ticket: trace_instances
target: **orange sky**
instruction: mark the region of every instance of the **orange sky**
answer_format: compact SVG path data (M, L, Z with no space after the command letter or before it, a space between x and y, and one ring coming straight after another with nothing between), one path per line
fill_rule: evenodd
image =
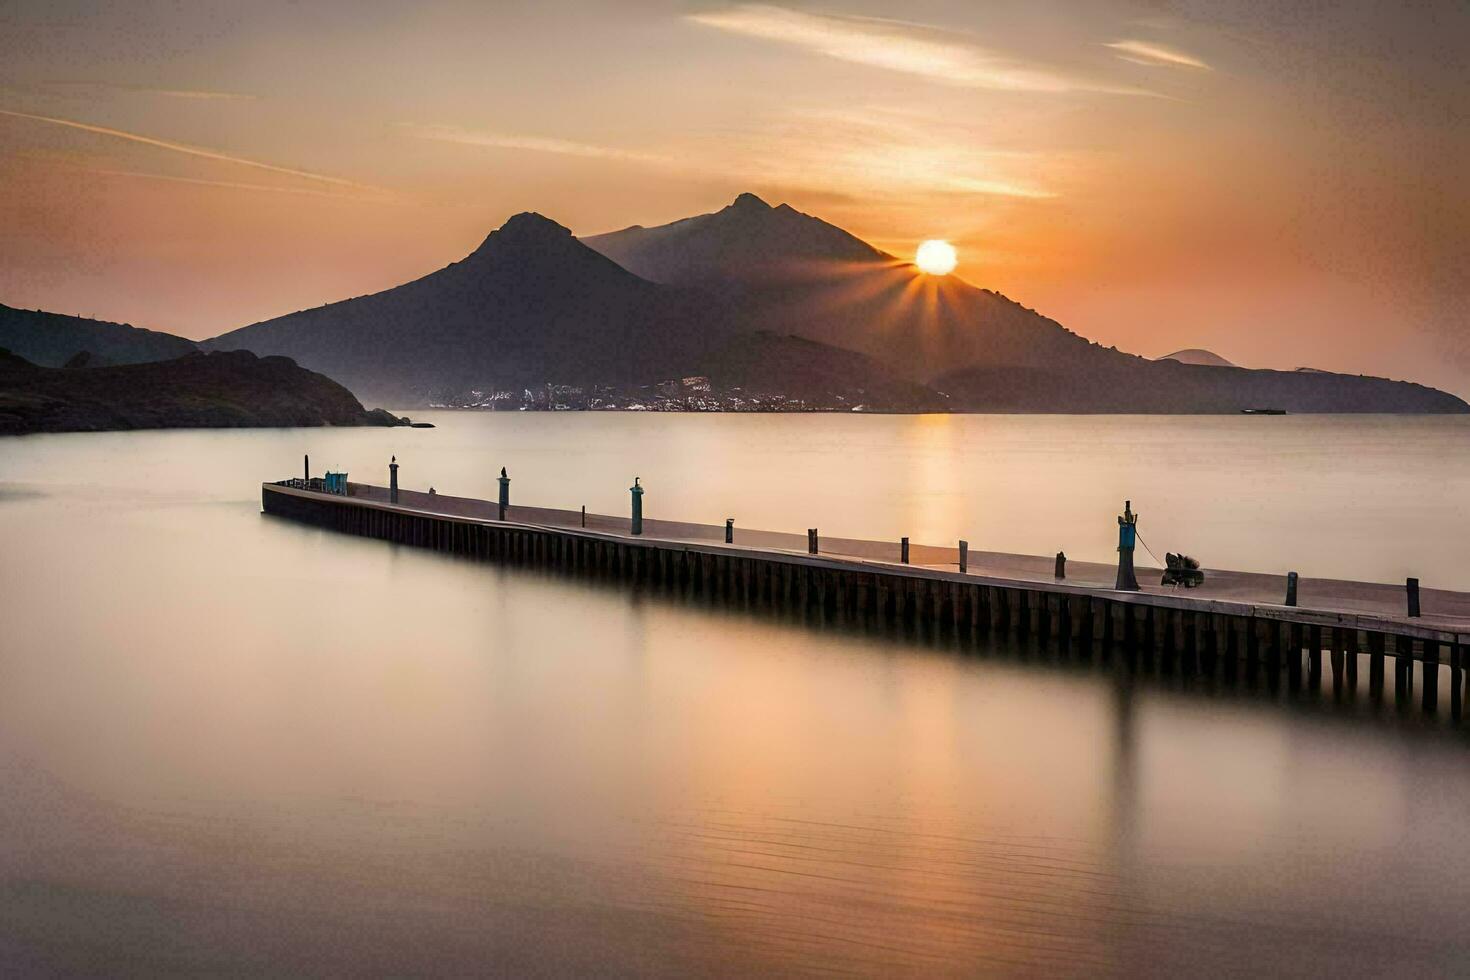
M1412 12L1358 0L1298 15L1256 2L848 2L771 5L642 0L613 3L129 3L11 2L0 8L0 303L115 319L203 338L269 316L391 286L460 258L512 212L535 209L584 234L717 209L744 189L818 215L905 257L922 238L947 237L960 248L959 276L1002 292L1101 342L1147 354L1203 345L1248 366L1313 366L1422 380L1470 395L1465 252L1470 244L1470 128L1464 121L1470 17L1462 3L1416 4Z

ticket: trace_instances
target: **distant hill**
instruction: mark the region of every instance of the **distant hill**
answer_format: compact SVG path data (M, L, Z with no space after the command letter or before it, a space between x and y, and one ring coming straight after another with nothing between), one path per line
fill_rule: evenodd
M1425 386L1379 378L1316 372L1308 373L1200 366L1169 361L1145 362L1090 372L1046 368L976 367L958 369L935 380L933 385L972 411L1098 414L1233 414L1249 408L1272 408L1294 413L1379 413L1452 414L1470 412L1470 407L1456 396Z
M95 363L128 364L173 359L197 350L194 342L171 334L115 323L53 313L16 309L0 304L0 346L36 365L60 368L80 352L88 352Z
M1156 359L1160 361L1175 361L1180 363L1198 366L1217 367L1237 367L1234 363L1208 349L1190 348L1176 351Z
M39 366L0 348L0 434L169 428L397 425L407 423L381 410L369 412L345 387L280 357L259 358L246 351L207 354L196 351L177 359L120 366L64 369Z

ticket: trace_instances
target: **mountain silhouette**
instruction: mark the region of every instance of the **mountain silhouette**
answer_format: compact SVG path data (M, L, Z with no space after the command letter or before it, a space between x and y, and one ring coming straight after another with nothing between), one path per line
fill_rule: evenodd
M481 385L510 387L547 383L626 383L685 371L712 337L722 334L708 310L690 302L684 293L642 279L578 241L566 228L536 213L520 213L507 221L467 257L408 284L241 328L206 342L208 349L248 349L260 354L283 354L375 399L422 399L424 391Z
M0 304L0 346L35 365L60 368L84 351L89 353L88 363L94 366L105 364L129 364L178 358L197 349L194 342L171 334L134 327L129 325L46 312L18 309Z
M1044 366L1093 366L1130 357L1095 345L999 294L973 286L956 277L930 275L828 223L783 204L774 208L752 194L743 194L723 210L652 228L635 227L583 239L586 243L641 276L667 285L700 288L726 308L738 309L747 327L804 337L867 354L918 381L928 381L962 365L1001 364Z
M1162 361L1175 361L1181 363L1199 366L1222 367L1237 367L1234 363L1210 350L1198 348L1186 348L1160 357L1155 360Z

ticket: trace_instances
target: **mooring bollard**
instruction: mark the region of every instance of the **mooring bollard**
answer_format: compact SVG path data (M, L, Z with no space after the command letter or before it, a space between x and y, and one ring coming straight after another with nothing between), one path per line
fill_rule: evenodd
M390 458L390 503L397 504L399 501L398 472L399 464L396 463L396 454Z
M727 518L725 522L725 544L733 543L733 532L734 518Z
M1066 557L1064 552L1059 551L1056 556L1055 563L1054 578L1061 580L1066 579Z
M1131 511L1131 501L1125 501L1125 513L1118 517L1119 529L1119 544L1118 548L1119 558L1115 589L1123 591L1138 591L1139 587L1134 568L1134 553L1138 515Z
M1292 571L1287 574L1285 605L1292 607L1297 606L1298 580L1298 573Z
M808 553L814 555L818 554L818 531L815 527L808 530Z
M303 482L309 482L310 478L309 455L304 455L304 471Z
M900 558L902 564L909 564L910 560L910 545L909 538L905 536L901 538L901 553Z
M506 520L506 515L510 500L509 494L510 482L506 468L502 467L499 482L498 519L502 521Z
M959 572L966 573L968 569L968 542L962 539L958 542L959 552Z
M643 530L642 501L644 490L641 486L639 478L635 477L634 486L630 488L631 500L631 534L636 535L641 535Z
M584 528L586 527L586 506L582 504L581 509L581 527Z
M1411 577L1406 579L1407 607L1407 615L1412 618L1418 618L1421 614L1419 579Z

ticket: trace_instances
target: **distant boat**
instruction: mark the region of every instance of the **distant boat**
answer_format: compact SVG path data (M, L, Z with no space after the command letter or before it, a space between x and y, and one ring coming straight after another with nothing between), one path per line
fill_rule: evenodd
M1270 408L1245 408L1241 410L1241 414L1252 415L1284 415L1288 414L1286 409Z

